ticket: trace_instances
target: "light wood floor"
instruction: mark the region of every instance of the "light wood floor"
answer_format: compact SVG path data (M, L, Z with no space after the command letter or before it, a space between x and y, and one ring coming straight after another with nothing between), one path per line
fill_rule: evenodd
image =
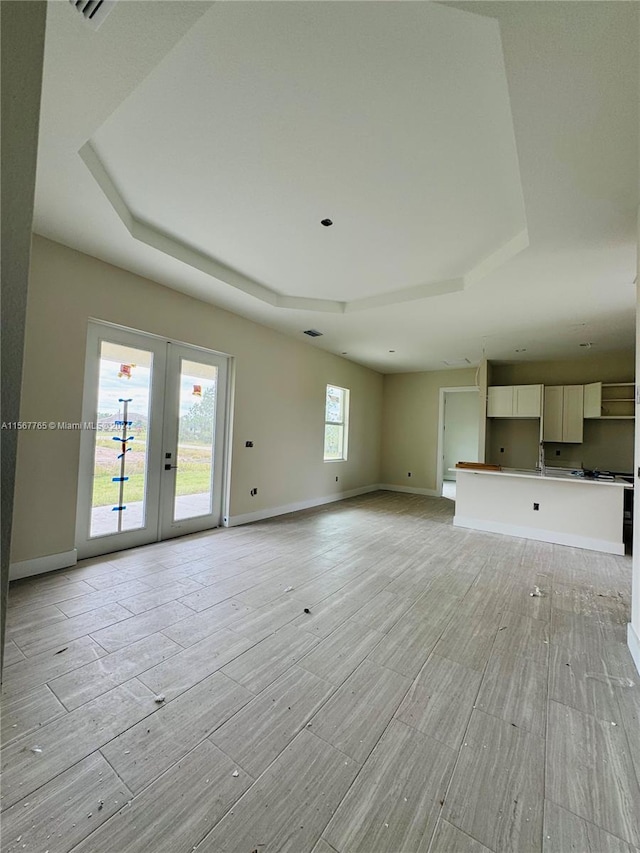
M211 532L85 562L73 569L14 584L11 589L3 717L2 853L59 853L284 853L527 853L637 853L640 849L640 681L624 643L630 598L631 559L452 528L452 501L380 492L318 510L239 528Z

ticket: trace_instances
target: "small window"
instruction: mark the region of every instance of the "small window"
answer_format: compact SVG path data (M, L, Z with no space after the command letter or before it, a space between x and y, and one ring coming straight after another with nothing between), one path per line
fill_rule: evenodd
M349 390L331 385L327 385L326 392L325 419L324 461L347 460L348 428Z

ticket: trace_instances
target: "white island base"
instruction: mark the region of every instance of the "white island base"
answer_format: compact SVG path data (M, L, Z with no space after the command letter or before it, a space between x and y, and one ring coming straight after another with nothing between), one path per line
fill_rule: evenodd
M457 470L456 504L453 524L456 526L621 555L625 553L623 538L623 503L624 489L628 487L623 481L608 481L588 480L564 474L554 475L542 475L538 472Z

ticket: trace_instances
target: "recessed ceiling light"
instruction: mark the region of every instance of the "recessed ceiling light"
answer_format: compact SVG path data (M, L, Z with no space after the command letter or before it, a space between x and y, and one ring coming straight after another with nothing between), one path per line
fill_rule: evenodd
M526 352L528 350L525 348L518 348L520 349L516 349L515 352L518 353Z
M326 218L322 220L321 219L321 224L326 227L329 227L333 225L333 223L331 219Z
M349 353L346 351L340 353L343 355L347 355Z
M310 330L306 330L302 333L311 337L316 337L321 336L324 334L314 329L308 329Z
M391 353L395 353L397 351L393 350L390 350L387 352Z

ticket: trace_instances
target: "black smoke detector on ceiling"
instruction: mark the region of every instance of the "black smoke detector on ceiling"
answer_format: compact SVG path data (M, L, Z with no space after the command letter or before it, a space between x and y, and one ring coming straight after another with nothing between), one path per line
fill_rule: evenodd
M326 218L322 220L321 221L321 225L326 226L324 227L329 227L333 225L333 223L331 219Z
M310 330L306 330L302 333L311 337L318 337L323 335L323 333L322 333L317 330L313 329L308 329Z

